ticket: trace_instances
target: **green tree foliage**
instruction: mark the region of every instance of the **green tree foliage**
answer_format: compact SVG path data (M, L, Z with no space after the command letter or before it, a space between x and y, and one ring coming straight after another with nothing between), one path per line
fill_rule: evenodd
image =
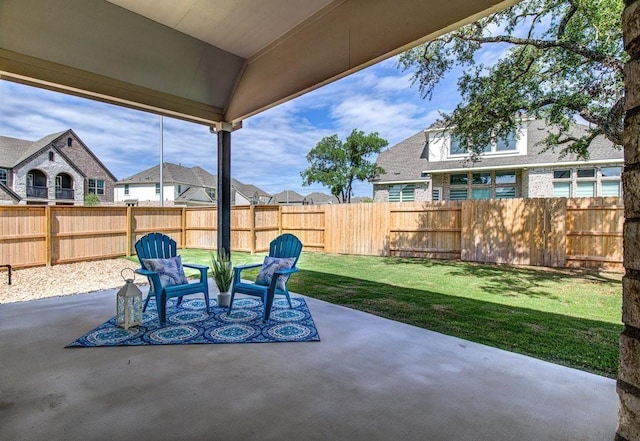
M99 205L100 201L99 197L94 193L87 193L84 197L84 205L88 206L92 206Z
M556 126L559 130L544 141L551 148L558 148L562 155L573 153L582 158L588 158L588 147L596 136L603 135L617 145L622 145L624 95L623 66L627 59L623 48L621 20L623 0L525 0L520 3L413 49L401 55L399 63L404 70L415 70L413 81L418 84L423 97L430 99L437 83L455 66L462 66L463 74L457 79L462 101L451 113L443 115L443 121L476 156L496 137L505 139L516 126L518 118L525 116L545 119L547 124ZM590 129L580 137L571 134L569 128L578 115L589 123ZM489 48L501 53L486 64L480 60L478 50Z
M354 181L370 181L385 172L380 166L368 160L371 155L378 153L388 145L388 141L382 138L375 132L366 135L355 128L343 143L336 135L325 137L308 153L306 157L310 165L301 174L305 186L318 182L329 188L332 194L338 198L341 203L350 203Z

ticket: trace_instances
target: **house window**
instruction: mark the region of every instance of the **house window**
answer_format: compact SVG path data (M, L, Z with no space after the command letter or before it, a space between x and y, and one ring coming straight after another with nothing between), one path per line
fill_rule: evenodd
M471 199L491 199L491 194L492 174L489 172L483 172L481 173L473 173L472 178Z
M601 195L604 197L620 197L620 181L602 181Z
M496 183L497 185L504 184L515 184L516 182L516 175L515 171L497 171L495 175L496 177Z
M595 178L595 169L578 169L577 172L577 177L580 178Z
M515 198L516 196L516 190L515 186L506 186L502 187L496 187L495 191L495 195L496 199L500 199Z
M53 151L49 151L48 157L49 155L49 161L54 161L55 159L55 155Z
M125 184L124 187L124 193L125 195L129 195L129 184Z
M96 179L89 179L88 182L88 191L89 193L93 193L97 195L104 195L104 180Z
M513 129L503 138L501 138L494 136L491 142L482 149L481 151L485 153L489 153L516 152L517 148L517 132ZM466 148L461 141L454 133L449 136L450 142L449 155L459 155L466 154L470 149Z
M8 174L6 169L2 168L0 168L0 183L5 184L3 185L8 185Z
M621 174L621 167L603 167L601 170L602 178L611 178L615 177L620 178Z
M450 153L451 155L455 155L466 154L467 150L460 140L457 136L452 134L450 137Z
M67 147L71 147L71 146L73 143L73 138L69 137L68 139L67 137Z
M569 169L563 169L561 170L554 170L553 173L554 182L553 183L553 190L552 197L563 197L568 198L572 196L572 181L571 183L572 171Z
M608 197L620 197L621 193L621 182L620 180L622 171L622 167L602 167L601 170L601 196Z
M596 194L596 171L593 167L588 169L578 169L576 174L578 182L577 181L577 186L576 197L594 197Z
M498 137L496 140L496 151L500 152L505 151L514 151L517 147L516 143L517 139L517 135L515 131L512 130L507 134L506 138L502 138Z
M571 197L572 192L571 191L571 182L554 182L553 185L553 197L563 197L567 198Z
M468 197L468 190L467 188L469 180L467 172L463 174L454 174L450 175L450 184L449 199L454 201L459 200L466 200Z
M491 177L491 173L485 173L473 173L472 178L472 184L476 185L480 184L481 185L491 185L492 181Z
M415 184L401 184L399 185L391 185L389 188L389 202L413 202L415 199Z
M510 171L486 172L480 172L465 174L454 174L450 175L450 183L449 200L464 200L469 198L473 199L510 198L515 198L517 194L516 185L516 170L508 170Z
M577 184L577 189L576 196L579 197L594 197L595 195L595 182L580 182L580 180Z
M452 201L466 200L468 196L467 188L451 188L450 191L450 195L449 199Z
M490 199L491 197L491 188L472 188L472 199Z
M160 194L160 183L156 183L155 186L155 194Z
M516 197L516 173L514 169L510 171L499 171L495 172L495 198L499 199L514 198Z
M450 177L450 185L454 186L455 185L467 185L468 183L468 176L465 172L464 174L452 174Z

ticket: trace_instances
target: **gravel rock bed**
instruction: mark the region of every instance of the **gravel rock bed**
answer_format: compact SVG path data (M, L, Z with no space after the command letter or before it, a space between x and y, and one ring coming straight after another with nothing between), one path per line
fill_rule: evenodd
M8 286L8 272L4 269L0 270L0 303L8 303L91 292L122 287L125 284L120 272L125 268L135 269L140 266L126 259L118 258L97 261L20 269L13 269L12 274L12 284ZM146 279L138 275L135 280L136 284L146 283ZM132 272L125 272L126 277L132 277Z

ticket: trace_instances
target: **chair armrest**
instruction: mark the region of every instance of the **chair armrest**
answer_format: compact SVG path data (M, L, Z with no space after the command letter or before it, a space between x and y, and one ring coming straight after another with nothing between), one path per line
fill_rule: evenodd
M234 267L233 270L233 277L232 286L233 286L241 282L241 272L246 269L261 267L262 266L261 262L256 264L252 264L240 265Z
M187 264L183 263L183 267L198 270L200 271L200 283L205 283L207 279L209 267L204 265L194 264Z
M145 276L151 276L157 274L153 271L152 271L142 268L140 268L133 271L137 274L139 274Z
M140 268L133 271L136 273L147 277L150 285L150 290L151 292L155 291L155 286L162 288L162 284L161 283L159 274L153 271L142 268Z
M262 266L262 263L258 263L254 264L250 264L234 266L234 271L236 270L241 271L246 269L258 267Z
M183 267L184 267L201 270L201 269L205 269L208 270L209 268L208 266L196 264L182 263Z
M277 270L277 271L274 272L274 275L289 275L298 272L299 270L298 268L294 267L295 268Z

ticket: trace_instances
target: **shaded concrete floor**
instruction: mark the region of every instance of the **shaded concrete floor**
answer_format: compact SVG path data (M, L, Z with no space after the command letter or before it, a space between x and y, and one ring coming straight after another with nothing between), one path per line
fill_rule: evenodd
M613 380L439 334L309 298L307 302L318 329L322 342L64 349L65 345L113 316L115 305L115 290L0 306L0 440L342 440L476 440L581 440L614 440L617 414L617 397Z

